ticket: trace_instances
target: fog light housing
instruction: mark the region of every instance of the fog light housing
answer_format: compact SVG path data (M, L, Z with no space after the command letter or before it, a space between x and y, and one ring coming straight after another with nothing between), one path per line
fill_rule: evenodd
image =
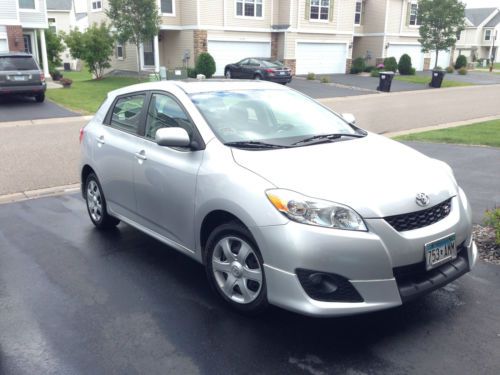
M363 299L359 293L349 281L349 280L342 276L335 274L302 269L297 269L296 273L301 284L304 290L310 298L321 301L334 302L363 302Z

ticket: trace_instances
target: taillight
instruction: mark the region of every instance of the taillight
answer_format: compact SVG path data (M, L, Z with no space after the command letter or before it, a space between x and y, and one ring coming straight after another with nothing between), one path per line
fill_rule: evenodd
M43 83L45 80L45 74L42 72L40 72L40 78Z
M276 72L275 69L266 69L266 72L269 73L275 73Z
M79 132L79 143L81 144L83 140L84 136L84 128L82 127Z

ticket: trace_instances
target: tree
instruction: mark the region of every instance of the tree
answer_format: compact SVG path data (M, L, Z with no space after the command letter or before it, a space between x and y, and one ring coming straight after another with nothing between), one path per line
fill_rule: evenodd
M420 0L418 4L418 19L420 22L420 37L419 41L423 47L423 52L435 51L435 68L437 68L439 51L447 50L455 45L457 38L457 34L465 28L465 4L458 0Z
M65 49L61 36L49 29L45 32L46 42L46 47L48 60L49 70L52 72L57 67L61 65L62 61L60 58L60 53L62 53Z
M151 41L158 34L161 20L158 11L156 0L109 0L109 8L105 14L110 18L112 25L116 30L117 40L123 44L127 42L134 44L136 48L137 56L137 68L138 76L140 73L140 47L142 43Z
M101 79L105 69L110 67L110 57L113 52L115 40L109 27L104 23L98 26L94 24L82 33L77 29L69 31L71 32L64 36L64 40L69 49L72 56L79 59L84 60L90 73L94 75L96 79Z

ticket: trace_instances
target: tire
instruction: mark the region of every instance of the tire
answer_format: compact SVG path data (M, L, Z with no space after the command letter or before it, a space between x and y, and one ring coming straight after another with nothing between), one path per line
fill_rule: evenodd
M225 72L225 77L226 79L230 79L232 78L232 74L230 70L231 69L227 69Z
M108 214L106 203L99 180L94 173L90 173L87 177L85 184L85 197L88 214L93 224L99 229L103 230L112 228L119 224L121 221L113 217Z
M45 98L45 94L43 93L39 94L38 93L35 97L36 102L40 103L44 102Z
M254 77L254 80L262 80L262 76L260 74L256 74Z
M210 284L215 293L219 295L223 300L233 308L241 312L252 315L263 312L268 306L267 295L267 290L262 256L250 232L241 223L232 222L218 226L210 235L207 241L205 256L206 273Z

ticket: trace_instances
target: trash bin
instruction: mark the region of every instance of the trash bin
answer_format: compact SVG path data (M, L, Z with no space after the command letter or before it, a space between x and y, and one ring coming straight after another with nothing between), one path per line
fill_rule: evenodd
M167 70L165 66L161 66L159 72L160 80L167 80Z
M445 74L445 71L441 70L433 70L432 73L432 79L430 83L429 84L430 87L436 88L440 88Z
M394 72L390 71L386 71L382 72L379 72L379 85L377 88L378 91L386 92L390 92L391 86L392 81L394 76Z

